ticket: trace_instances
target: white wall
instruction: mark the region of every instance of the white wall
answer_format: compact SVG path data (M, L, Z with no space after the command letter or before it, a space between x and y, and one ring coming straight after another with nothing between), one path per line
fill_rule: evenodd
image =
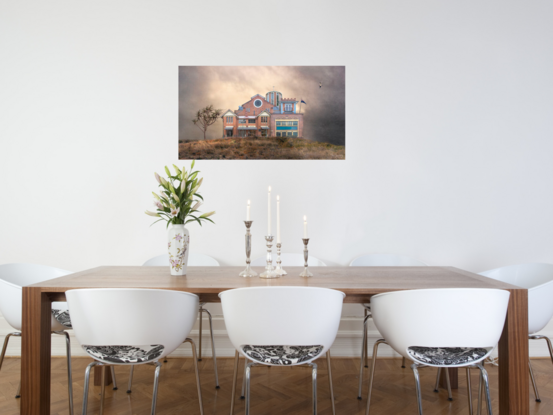
M0 0L0 195L0 262L35 262L77 271L100 265L138 265L164 250L165 228L142 213L151 207L154 171L161 172L166 164L177 163L177 69L179 65L347 65L347 161L200 161L206 209L217 210L216 225L190 226L193 250L213 255L226 265L242 265L245 201L252 199L254 257L262 255L266 188L270 184L282 200L284 250L301 252L301 216L307 213L310 223L310 252L331 264L347 265L352 258L365 252L394 252L413 256L434 265L450 265L473 271L522 262L553 262L552 180L553 47L552 2L475 1L455 2L429 1L280 1L278 7L257 7L259 2L105 1L86 3L69 1L15 2ZM339 353L345 355L358 353L348 342L360 335L360 307L346 308ZM292 41L279 40L276 27L295 32ZM224 326L218 321L219 335L224 336ZM7 333L7 324L1 324L0 335ZM545 356L545 348L531 350ZM553 325L545 331L553 336Z

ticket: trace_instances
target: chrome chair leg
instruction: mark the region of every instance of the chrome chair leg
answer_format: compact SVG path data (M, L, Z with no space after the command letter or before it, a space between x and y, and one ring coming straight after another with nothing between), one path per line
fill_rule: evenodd
M442 367L438 367L437 372L436 382L435 385L434 392L438 393L439 391L439 384L441 372Z
M113 390L118 390L118 388L116 380L115 370L114 367L116 366L111 366L111 371L113 386Z
M486 370L482 364L478 364L477 366L480 370L484 385L485 389L486 399L488 411L488 415L492 415L491 397L490 396L489 383L488 374Z
M449 401L453 401L451 387L450 381L449 372L448 368L444 368L445 370L446 376L445 374L446 380L446 384L448 392L448 399ZM434 392L438 393L439 391L439 387L440 377L442 369L442 367L438 367L437 372L436 382L435 385Z
M329 383L330 394L331 398L332 410L332 415L336 415L335 408L335 402L333 388L333 384L331 366L330 350L328 350L326 354L327 360L328 373Z
M203 403L201 390L201 386L198 365L198 361L201 360L197 358L196 347L195 343L191 338L187 338L184 342L185 343L190 343L192 348L193 358L195 369L195 374L196 378L198 395L200 411L200 415L204 415L203 407Z
M203 311L204 311L203 307L204 303L200 303L199 314L199 344L198 342L199 350L199 361L203 360L202 359L202 335Z
M246 359L245 358L244 367L244 374L242 384L241 396L240 399L245 399L245 389L246 383L245 372L247 364L248 364L248 360Z
M468 403L469 411L469 415L473 415L472 395L471 381L470 372L470 367L466 366L467 390Z
M368 369L368 330L364 330L364 340L363 338L364 344L364 349L362 353L364 352L365 357L364 362L364 367ZM365 314L364 326L368 320L368 315L369 309L365 307Z
M21 333L19 332L14 332L12 333L8 333L5 338L1 354L0 355L0 369L1 369L9 341L9 339L13 336L21 337ZM20 397L20 391L21 383L18 390L18 391L15 397L16 399Z
M313 402L313 415L317 415L317 364L313 362L309 363L309 365L312 366L312 392L313 398L312 396Z
M246 364L244 375L246 381L245 392L245 415L249 415L250 403L250 381L251 367L252 367L254 363L250 362ZM246 361L247 362L247 358Z
M128 394L132 393L132 382L134 370L134 365L131 365L131 367L129 377L127 393Z
M417 398L418 404L418 409L419 415L423 415L422 406L421 390L420 385L420 379L418 371L418 366L415 362L411 367L413 371L415 379L416 389Z
M534 391L535 395L535 401L537 402L541 402L541 401L536 383L534 376L533 370L530 359L528 362L529 366L529 368L530 376Z
M88 365L85 371L84 391L83 396L82 411L82 415L86 415L87 413L87 404L88 400L89 388L90 372L92 368L93 367L97 365L98 363L94 361Z
M211 344L213 360L214 368L215 375L216 389L220 389L218 378L217 363L216 356L216 352L215 348L213 331L212 322L212 316L209 310L205 309L204 310L208 315L210 328Z
M449 369L447 368L445 368L445 374L448 393L448 399L449 401L453 401L451 388L450 381Z
M73 406L73 399L72 376L71 353L70 335L65 331L61 331L59 332L53 332L56 334L65 336L66 344L67 371L68 377L68 385L69 411L70 415L74 415Z
M381 344L387 344L385 340L384 339L380 339L375 342L375 344L373 348L373 354L372 359L370 376L369 383L369 389L367 399L367 403L365 415L369 415L370 403L371 399L372 389L374 379L374 375L376 363L378 347Z
M364 317L363 327L362 350L360 364L359 376L358 399L361 400L362 398L362 392L363 372L364 362L366 359L368 354L367 349L368 345L367 344L368 339L367 326L367 322L369 317L368 315Z
M553 363L553 346L551 341L548 337L544 336L543 337L546 341L547 342L550 355Z
M235 356L234 368L233 377L232 389L231 400L231 404L230 415L233 415L234 411L234 407L236 390L237 376L239 361L239 353L236 349Z
M103 415L104 406L105 392L105 386L106 366L102 364L101 369L101 388L100 415Z
M477 415L481 415L482 400L483 384L483 380L482 375L480 372L479 381L478 399L477 408Z
M154 383L152 401L151 411L151 415L155 415L156 411L157 397L158 391L159 379L161 367L163 365L157 361L153 363L155 366L155 372Z

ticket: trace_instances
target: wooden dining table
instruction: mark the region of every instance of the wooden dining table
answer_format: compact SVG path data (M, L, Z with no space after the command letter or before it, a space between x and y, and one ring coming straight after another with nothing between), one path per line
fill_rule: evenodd
M495 288L510 291L510 297L507 315L499 345L499 406L501 415L529 415L528 330L528 315L527 290L522 288L487 278L467 271L451 267L309 267L314 277L306 278L298 277L303 268L297 267L286 268L288 274L278 279L245 278L238 276L244 267L189 267L186 276L171 276L167 267L118 266L102 266L29 286L23 288L22 372L21 415L50 415L51 329L51 301L65 301L65 292L72 289L95 288L143 288L176 290L197 294L202 302L220 302L218 294L226 290L245 287L274 286L322 287L340 290L346 294L345 303L368 303L372 295L385 292L415 289L444 288ZM484 324L487 316L483 315L481 320L471 324ZM351 399L356 399L356 388L352 387ZM259 274L264 270L254 268ZM462 309L456 311L463 314Z

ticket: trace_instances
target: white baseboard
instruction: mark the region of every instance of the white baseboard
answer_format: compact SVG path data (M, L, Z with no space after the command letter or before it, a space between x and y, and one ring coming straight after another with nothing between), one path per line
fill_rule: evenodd
M337 337L331 349L331 353L336 357L360 357L362 334L362 316L343 316L341 322ZM217 357L234 357L235 350L230 342L225 329L223 315L213 315L214 334ZM549 357L549 352L545 341L534 340L529 342L530 357ZM211 341L209 335L208 319L204 319L203 324L202 349L202 356L211 357ZM52 356L65 356L65 341L63 336L52 335ZM21 338L12 336L5 356L20 356L21 350ZM75 337L74 332L70 330L72 356L86 356ZM369 350L371 356L374 342L382 337L371 323L368 330ZM192 355L190 345L184 344L170 355L176 357L188 357ZM9 333L14 331L0 315L0 340L3 344L5 336ZM378 355L384 357L400 357L389 347L384 345L379 348ZM197 323L189 336L199 345L198 337L199 333L199 328ZM553 338L553 327L547 327L540 334Z

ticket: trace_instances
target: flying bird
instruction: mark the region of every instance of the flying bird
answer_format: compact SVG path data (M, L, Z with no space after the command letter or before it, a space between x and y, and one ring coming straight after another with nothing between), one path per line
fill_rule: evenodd
M322 86L322 82L320 82L319 87L320 89Z

